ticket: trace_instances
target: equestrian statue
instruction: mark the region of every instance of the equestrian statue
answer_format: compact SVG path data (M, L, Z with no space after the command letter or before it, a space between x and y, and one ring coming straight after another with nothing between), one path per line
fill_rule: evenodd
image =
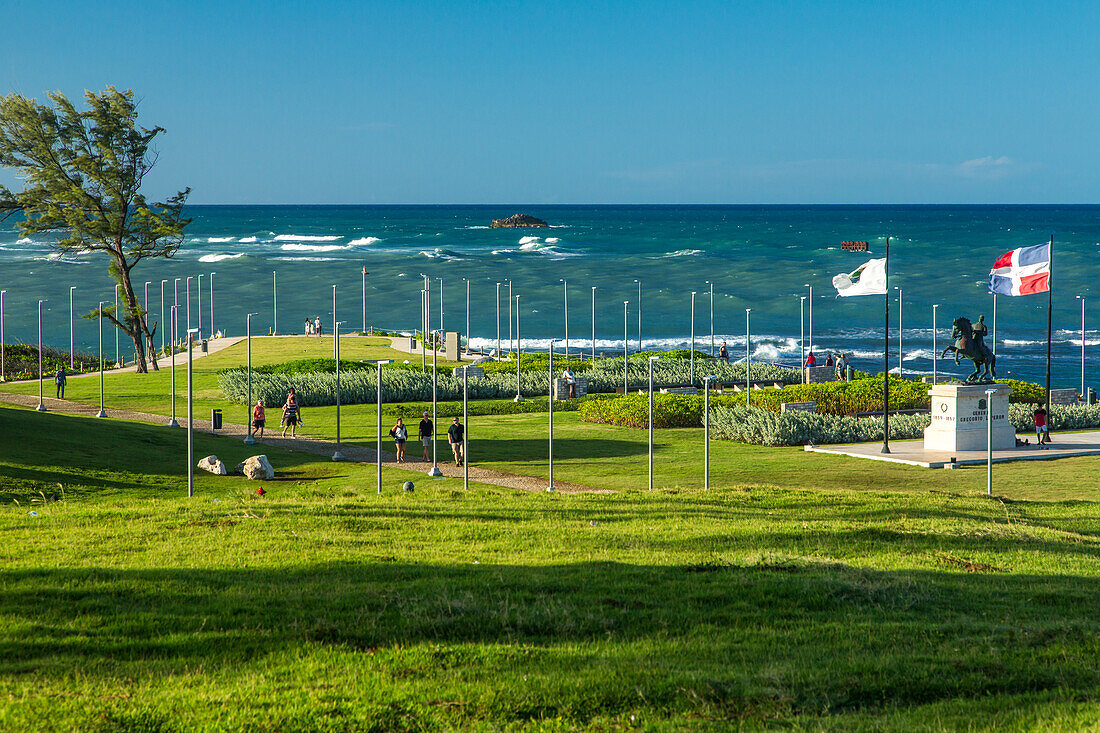
M969 383L992 383L996 376L995 368L996 358L992 351L983 342L988 330L984 322L984 316L979 316L977 324L973 324L965 317L957 317L953 323L952 336L955 341L954 346L947 346L939 358L945 358L948 352L953 352L956 366L960 363L960 356L972 360L975 365L975 370L964 382Z

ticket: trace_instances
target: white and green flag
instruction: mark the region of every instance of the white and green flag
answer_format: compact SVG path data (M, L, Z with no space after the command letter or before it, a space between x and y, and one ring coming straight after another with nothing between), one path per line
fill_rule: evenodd
M837 291L839 297L843 297L880 294L886 294L886 259L870 259L851 273L844 273L834 276L832 282Z

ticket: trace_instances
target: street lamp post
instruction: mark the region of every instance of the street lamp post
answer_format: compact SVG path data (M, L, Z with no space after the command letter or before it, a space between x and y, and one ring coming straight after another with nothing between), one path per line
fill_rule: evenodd
M496 286L496 340L497 342L496 357L499 361L501 357L501 331L499 319L500 319L500 287L501 283L497 281Z
M652 492L654 484L653 455L653 445L654 429L653 424L654 418L653 395L653 362L660 357L651 355L648 359L648 419L647 423L648 431L648 488Z
M198 340L202 341L202 305L201 301L202 293L202 279L203 275L201 272L197 277L197 336Z
M75 317L74 300L74 293L77 286L71 286L70 289L70 369L75 371L74 340L74 321ZM148 295L148 283L146 283L146 302Z
M432 477L442 477L442 471L438 468L437 457L437 436L438 432L437 417L437 376L438 348L434 338L437 332L432 332L433 338L433 358L432 383L432 467L427 474Z
M165 329L167 328L164 316L165 311L164 296L164 292L165 284L169 281L166 279L161 279L160 302L160 320L158 326L161 336L161 354L164 355L165 351Z
M120 286L116 283L115 288L114 315L116 319L121 323L119 308L119 290ZM115 331L115 338L116 354L115 365L117 369L120 363L119 330L116 326Z
M689 368L689 381L694 387L694 365L695 343L695 301L696 291L691 291L690 303L691 301L690 314L691 319L690 330Z
M937 367L939 355L937 344L937 311L940 304L932 304L932 328L933 352L932 356L933 366L933 385L937 385Z
M273 269L273 302L272 300L273 316L272 335L277 335L277 271Z
M805 284L804 286L808 288L808 353L813 354L813 327L812 329L813 303L812 299L813 295L813 289L812 284Z
M443 278L438 278L439 292L439 314L440 318L439 325L440 338L442 339L445 333L444 322L444 301Z
M170 365L171 369L170 386L171 384L171 418L168 427L181 427L176 419L176 350L175 345L178 335L177 331L178 309L178 305L171 306L172 318L172 332L171 336L173 348Z
M709 403L710 383L717 378L713 375L708 375L703 378L704 384L704 490L709 490L710 486L710 472L709 429Z
M336 364L335 371L336 422L336 446L332 458L333 462L344 460L340 451L341 439L341 405L340 372L339 342L341 321L334 321L335 359Z
M591 344L592 348L592 360L594 364L596 360L596 346L595 323L595 299L597 286L591 286L591 320L592 340Z
M463 472L464 490L469 491L469 465L468 442L469 425L468 416L468 364L461 369L463 369L463 441L462 456Z
M710 332L711 358L714 358L716 353L715 349L714 326L714 285L712 281L705 281L709 286L709 308Z
M427 318L426 313L426 291L422 286L421 293L421 315L420 338L422 358L422 373L426 373L426 333L427 329L426 322Z
M508 335L509 347L510 353L513 348L512 316L512 279L507 279L508 289L508 303L509 307L508 318Z
M987 495L992 497L992 414L993 410L992 397L998 390L994 388L985 390L987 413Z
M4 320L3 297L7 290L0 290L0 382L6 382L6 352L4 332Z
M369 274L364 264L362 268L362 333L367 334L366 315L366 276Z
M991 326L992 326L991 331L992 352L995 358L997 349L996 346L997 341L996 338L996 327L997 305L997 293L993 293L993 308Z
M251 349L251 318L258 313L247 313L246 318L247 369L248 416L247 435L243 442L247 445L252 445L257 442L253 436L252 403L252 372Z
M103 344L103 309L105 302L100 300L97 314L99 342L99 371L100 393L100 409L96 416L100 418L107 417L104 407L104 367Z
M751 308L745 308L746 318L746 407L751 406L751 347L750 324L750 318Z
M802 377L801 382L806 384L807 376L805 342L806 338L805 319L805 310L806 296L800 296L800 364L799 366Z
M198 329L188 329L187 339L188 353L187 382L187 414L188 418L187 441L187 462L188 498L193 497L194 489L194 471L193 414L193 338Z
M382 495L382 380L382 368L384 364L388 364L392 360L377 360L376 406L377 437L376 444L377 484L377 491L378 495Z
M190 307L191 303L190 298L190 280L194 279L192 275L185 278L185 292L186 306L185 310L186 316L186 327L188 334L191 330L191 324L192 324Z
M152 284L151 281L146 281L144 284L144 306L143 304L144 312L142 317L142 321L147 324L148 312L149 289L149 285ZM155 355L154 357L154 363L155 361Z
M465 312L465 333L467 341L467 352L469 352L470 346L470 281L467 277L462 279L465 281L466 287Z
M565 360L568 361L569 357L568 314L568 289L567 280L563 278L559 280L563 285L564 307L564 328L565 332L564 341L564 350ZM517 339L518 337L518 302L517 304Z
M48 300L38 299L38 347L40 375L39 380L39 402L36 411L46 411L43 399L44 365L42 350L42 304Z
M516 358L516 394L514 398L514 402L522 402L524 398L522 397L520 380L521 378L521 369L522 347L520 325L520 295L515 295L516 307L516 339L517 343ZM553 399L552 388L551 383L551 399Z
M1083 296L1076 296L1081 302L1081 385L1080 398L1087 401L1087 397L1085 391L1085 306L1086 298Z
M637 320L638 350L641 351L643 347L642 346L642 283L640 279L635 279L634 282L638 285L637 308Z
M337 284L332 284L332 321L335 325L337 321ZM338 361L338 344L336 343L339 339L334 339L334 359Z
M173 305L171 309L171 313L173 321L171 332L171 341L173 360L177 350L176 339L178 335L178 284L182 278L174 278L173 283Z
M898 293L898 364L899 378L903 377L903 334L902 307L903 289L899 286L894 286Z
M210 337L214 338L216 331L214 321L214 288L213 277L216 273L212 272L208 274L209 297L209 329Z
M559 342L555 339L550 339L548 346L548 374L551 386L548 403L548 417L549 421L548 428L549 445L548 452L548 482L547 491L551 492L555 491L553 479L553 410L554 398L552 385L554 380L553 359L554 344Z
M624 397L628 392L629 388L628 381L628 336L627 329L628 309L629 301L624 301L624 346L623 350L624 360Z

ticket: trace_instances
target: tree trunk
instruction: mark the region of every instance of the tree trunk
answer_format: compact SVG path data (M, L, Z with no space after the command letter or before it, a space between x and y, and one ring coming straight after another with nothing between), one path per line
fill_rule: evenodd
M119 277L124 293L124 304L128 312L128 316L125 321L119 320L127 325L123 329L130 337L134 345L136 370L139 373L148 373L145 346L143 340L148 337L144 316L138 303L131 282L129 269L122 264L119 268ZM154 369L158 368L154 359Z

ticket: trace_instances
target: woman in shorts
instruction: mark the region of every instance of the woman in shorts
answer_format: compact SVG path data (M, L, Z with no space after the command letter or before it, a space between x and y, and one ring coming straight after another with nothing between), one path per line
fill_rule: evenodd
M295 393L292 391L283 407L283 418L284 426L281 437L285 437L287 429L291 429L291 436L296 438L296 427L301 423L300 409L297 403Z
M402 418L398 418L394 427L389 432L390 436L394 439L397 455L397 463L405 463L405 453L408 434L407 428L404 424Z
M252 411L252 424L254 431L258 431L258 435L262 440L265 423L265 411L264 404L262 399L258 399Z

